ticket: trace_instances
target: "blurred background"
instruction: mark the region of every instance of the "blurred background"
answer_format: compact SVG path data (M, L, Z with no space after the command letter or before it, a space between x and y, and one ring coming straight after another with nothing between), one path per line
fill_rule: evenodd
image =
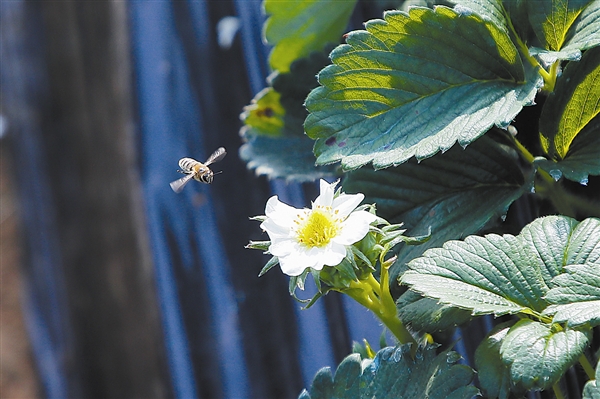
M256 277L267 259L260 252L243 249L249 240L267 239L248 217L263 214L266 201L273 194L300 208L317 196L316 184L299 185L255 176L238 157L241 110L265 84L268 51L261 38L263 18L260 1L63 1L41 2L14 0L0 2L1 99L0 104L1 331L0 398L281 398L296 397L322 366L334 366L351 351L352 342L366 338L376 345L382 330L371 314L337 295L329 295L307 311L289 297L287 280L277 269L260 278ZM188 156L203 161L219 146L227 147L228 155L212 169L221 172L210 186L193 182L178 196L168 186L177 177L178 159ZM358 24L381 13L353 18Z

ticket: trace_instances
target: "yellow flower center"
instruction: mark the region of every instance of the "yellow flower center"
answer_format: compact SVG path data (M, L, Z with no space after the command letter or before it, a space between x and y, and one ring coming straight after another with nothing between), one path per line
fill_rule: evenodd
M332 238L336 236L341 228L340 221L331 211L331 207L318 207L301 216L295 221L299 226L297 230L297 240L306 247L322 247L328 244Z

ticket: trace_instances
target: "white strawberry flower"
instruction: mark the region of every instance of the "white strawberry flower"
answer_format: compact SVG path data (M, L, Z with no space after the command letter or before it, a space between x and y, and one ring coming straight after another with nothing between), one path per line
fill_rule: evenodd
M320 184L320 194L312 204L312 209L298 209L279 201L277 196L271 197L267 202L265 211L266 219L261 223L261 228L268 233L271 241L269 248L270 253L278 258L282 271L289 276L300 276L306 268L322 270L323 266L337 266L346 256L346 247L359 241L368 233L370 224L378 218L373 214L364 210L355 210L364 198L363 194L349 194L341 193L335 197L335 187L337 183L330 184L321 179Z

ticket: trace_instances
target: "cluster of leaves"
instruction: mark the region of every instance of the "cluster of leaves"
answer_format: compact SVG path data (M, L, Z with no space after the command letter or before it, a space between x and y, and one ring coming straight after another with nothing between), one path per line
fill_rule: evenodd
M495 327L478 347L475 359L481 385L489 397L507 397L510 391L540 390L552 387L571 366L580 359L590 343L592 328L600 325L600 219L590 218L580 222L564 216L549 216L535 220L524 228L518 236L504 235L469 236L463 241L448 241L440 248L433 248L409 263L409 270L402 275L402 282L428 297L456 308L465 309L475 316L490 314L495 316L514 315L519 317ZM431 319L430 329L439 321ZM587 367L586 360L582 359L583 365Z
M410 287L397 301L400 318L415 329L427 332L445 330L480 315L512 316L511 321L498 325L477 348L475 363L482 391L489 397L507 398L511 393L553 388L571 365L579 361L590 379L583 392L584 398L600 398L597 379L588 358L593 329L600 325L600 223L600 206L593 194L594 177L600 174L600 0L451 0L444 5L385 12L382 19L366 21L364 29L344 34L357 0L266 2L265 40L273 46L270 62L274 72L267 87L244 111L242 158L259 174L308 182L326 175L343 175L344 192L364 192L368 202L377 204L378 213L392 223L403 223L409 235L425 235L431 228L431 239L422 246L399 246L389 280ZM302 397L356 397L401 391L406 381L419 381L422 389L431 385L437 359L430 348L419 348L420 361L407 362L403 346L382 351L369 363L352 356L342 363L332 378L330 371L322 371ZM500 223L515 200L533 192L547 207L533 209L532 218L544 212L563 214L534 220L517 235L472 235L482 231L503 231ZM519 114L540 107L535 124L519 126ZM439 393L440 397L471 397L475 391L468 389ZM458 370L449 365L438 373L449 378ZM424 392L405 393L402 397L423 397Z
M388 347L378 352L374 359L361 359L360 355L354 354L347 357L338 367L333 377L329 368L324 368L318 372L309 391L303 391L298 399L359 398L429 398L433 399L460 398L470 398L477 394L478 390L469 384L475 375L469 367L457 364L461 357L456 352L446 351L436 356L436 346L421 347L415 357L411 356L408 344L394 348Z

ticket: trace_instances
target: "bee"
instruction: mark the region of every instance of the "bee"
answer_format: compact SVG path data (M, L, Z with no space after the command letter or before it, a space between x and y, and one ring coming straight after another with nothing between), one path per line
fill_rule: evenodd
M223 159L226 154L225 148L220 147L210 155L206 161L202 163L191 158L183 158L179 160L179 167L182 169L177 171L186 175L185 176L170 183L171 187L175 193L180 193L188 182L193 179L204 183L209 184L213 182L214 173L208 166Z

